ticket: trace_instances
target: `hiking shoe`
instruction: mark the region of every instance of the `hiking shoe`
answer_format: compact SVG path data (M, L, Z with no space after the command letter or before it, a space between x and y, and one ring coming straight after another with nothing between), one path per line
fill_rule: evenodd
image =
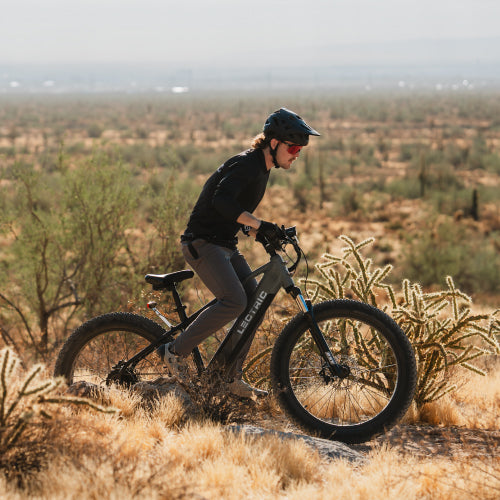
M168 370L170 374L175 377L180 381L184 380L188 375L188 367L185 358L172 352L171 347L174 341L160 346L157 350L158 355L160 356L165 366Z
M254 399L260 397L264 397L268 395L268 392L266 391L251 387L248 383L240 379L236 379L228 385L229 392L232 394L242 398L247 398Z

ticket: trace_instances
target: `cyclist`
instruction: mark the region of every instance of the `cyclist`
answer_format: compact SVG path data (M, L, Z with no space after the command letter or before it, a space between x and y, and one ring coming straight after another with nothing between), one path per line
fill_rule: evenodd
M229 159L214 172L205 184L191 214L185 231L181 238L182 251L186 260L217 299L216 303L205 311L183 332L174 341L159 348L158 352L171 374L181 379L186 373L186 358L197 345L242 313L247 306L247 298L255 289L258 282L254 279L244 281L252 271L244 257L237 249L237 233L240 229L247 235L255 236L259 233L271 242L276 242L281 230L276 224L256 218L253 213L265 193L270 171L274 167L288 170L299 156L301 148L308 144L310 135L317 136L321 135L295 113L283 107L268 117L261 133L253 141L251 148ZM253 339L249 339L237 363L234 379L228 382L228 391L240 397L252 398L266 395L266 392L252 387L242 380L242 366Z

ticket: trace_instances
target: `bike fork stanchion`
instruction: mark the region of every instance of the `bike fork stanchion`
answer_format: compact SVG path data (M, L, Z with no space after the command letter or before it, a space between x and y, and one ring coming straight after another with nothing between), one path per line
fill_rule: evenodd
M309 330L318 348L323 359L327 362L332 375L342 378L346 378L349 374L350 370L347 366L339 364L335 359L331 352L327 343L315 319L312 304L310 300L304 298L300 290L296 287L288 291L295 299L300 308L304 314L309 324Z

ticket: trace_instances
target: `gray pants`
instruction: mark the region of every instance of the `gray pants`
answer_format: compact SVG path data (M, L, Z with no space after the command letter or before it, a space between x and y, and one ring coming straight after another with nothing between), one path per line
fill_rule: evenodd
M198 239L191 243L198 255L198 259L192 255L187 244L182 243L182 251L186 260L217 299L216 303L207 309L183 332L176 339L173 345L173 349L178 355L187 356L201 342L236 318L245 310L247 303L247 297L253 293L257 286L257 281L253 278L243 282L252 271L242 254L237 250L233 250ZM241 377L243 363L251 344L252 337L243 350L236 366L236 377Z

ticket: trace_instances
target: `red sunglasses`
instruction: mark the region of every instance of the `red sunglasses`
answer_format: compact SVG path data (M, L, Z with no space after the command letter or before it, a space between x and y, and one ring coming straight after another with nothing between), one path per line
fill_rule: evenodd
M282 141L282 143L288 146L287 151L289 154L294 155L298 153L303 147L303 146L288 143L284 141Z

